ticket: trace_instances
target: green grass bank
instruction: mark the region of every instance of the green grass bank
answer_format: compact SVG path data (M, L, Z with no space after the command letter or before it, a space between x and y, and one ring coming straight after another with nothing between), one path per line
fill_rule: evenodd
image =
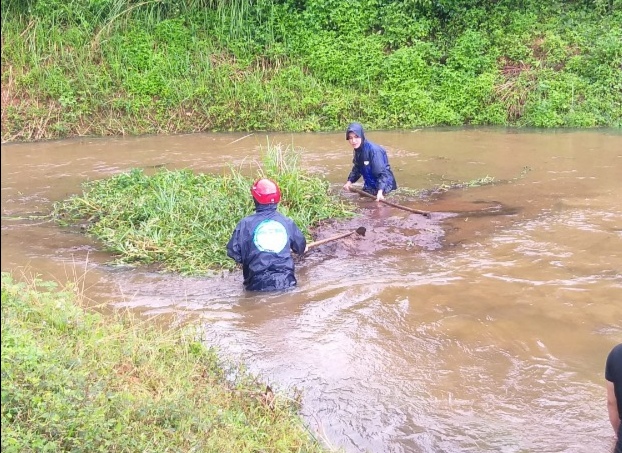
M498 125L524 127L622 127L622 0L475 0L355 0L347 3L331 0L173 0L151 1L113 0L11 0L2 2L2 142L85 136L202 132L207 131L339 131L351 120L359 120L372 130L449 125Z
M82 307L80 294L76 287L59 288L56 284L35 279L27 283L15 281L11 275L2 272L1 302L2 452L73 452L274 452L319 453L327 450L307 429L297 414L299 395L288 395L272 391L237 365L222 363L213 350L204 346L198 326L187 326L182 329L162 329L149 322L141 322L127 314L104 316Z

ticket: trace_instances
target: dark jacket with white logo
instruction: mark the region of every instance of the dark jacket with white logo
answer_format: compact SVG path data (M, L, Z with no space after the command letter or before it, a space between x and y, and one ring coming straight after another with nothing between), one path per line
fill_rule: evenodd
M389 164L386 151L383 147L365 139L363 127L360 123L351 123L348 127L346 133L346 140L348 137L348 133L353 132L362 139L361 147L355 149L353 155L353 166L347 180L353 183L359 180L362 175L364 180L364 190L375 195L378 190L382 189L384 194L397 189L397 184L393 173Z
M277 211L277 204L256 205L256 213L243 218L237 225L227 245L227 255L238 263L242 264L245 290L254 291L266 291L286 289L295 286L297 282L294 274L295 270L291 250L300 255L304 253L306 246L306 239L293 220L283 215Z

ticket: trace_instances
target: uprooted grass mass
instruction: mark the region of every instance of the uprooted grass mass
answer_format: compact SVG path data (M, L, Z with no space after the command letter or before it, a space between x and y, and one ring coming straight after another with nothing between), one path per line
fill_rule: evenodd
M311 230L325 220L352 217L355 209L345 201L331 194L327 179L302 171L298 163L299 151L290 146L268 145L261 162L244 175L240 169L231 168L221 174L196 174L189 169L175 170L160 169L150 176L139 168L106 179L85 182L82 193L54 205L53 216L63 225L78 225L89 234L101 241L116 257L116 263L151 265L157 265L163 270L189 275L206 275L235 268L235 262L226 256L226 245L239 219L254 212L254 206L250 191L253 180L260 177L274 178L282 191L282 199L278 209L297 223L307 238L311 239Z

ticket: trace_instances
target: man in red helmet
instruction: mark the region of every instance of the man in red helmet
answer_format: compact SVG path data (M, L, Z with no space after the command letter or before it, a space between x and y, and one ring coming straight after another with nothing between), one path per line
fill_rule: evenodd
M237 225L227 245L227 255L243 266L243 284L246 290L253 291L266 291L287 289L296 285L295 270L291 250L298 254L304 254L306 247L306 240L303 234L293 221L276 210L281 197L280 189L274 181L267 179L260 179L254 183L251 189L251 193L254 199L256 212L242 219Z

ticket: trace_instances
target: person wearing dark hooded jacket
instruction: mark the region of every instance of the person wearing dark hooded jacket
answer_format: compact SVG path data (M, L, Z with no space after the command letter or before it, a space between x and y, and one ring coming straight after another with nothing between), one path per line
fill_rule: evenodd
M615 435L616 441L613 453L622 453L622 360L622 342L613 347L607 356L605 368L605 375L607 390L607 404L609 419Z
M353 166L351 171L344 186L344 190L349 190L351 185L359 180L362 175L364 182L363 190L376 196L377 201L383 200L385 195L391 191L397 189L397 184L389 163L386 151L383 147L370 141L365 138L363 127L360 123L354 122L349 124L346 130L346 138L353 148Z
M276 210L281 197L277 184L268 179L260 179L253 184L251 192L254 199L256 212L239 221L227 245L227 255L242 265L244 289L251 291L269 291L286 289L296 285L295 268L291 251L301 255L306 251L306 239L293 220L283 215Z

